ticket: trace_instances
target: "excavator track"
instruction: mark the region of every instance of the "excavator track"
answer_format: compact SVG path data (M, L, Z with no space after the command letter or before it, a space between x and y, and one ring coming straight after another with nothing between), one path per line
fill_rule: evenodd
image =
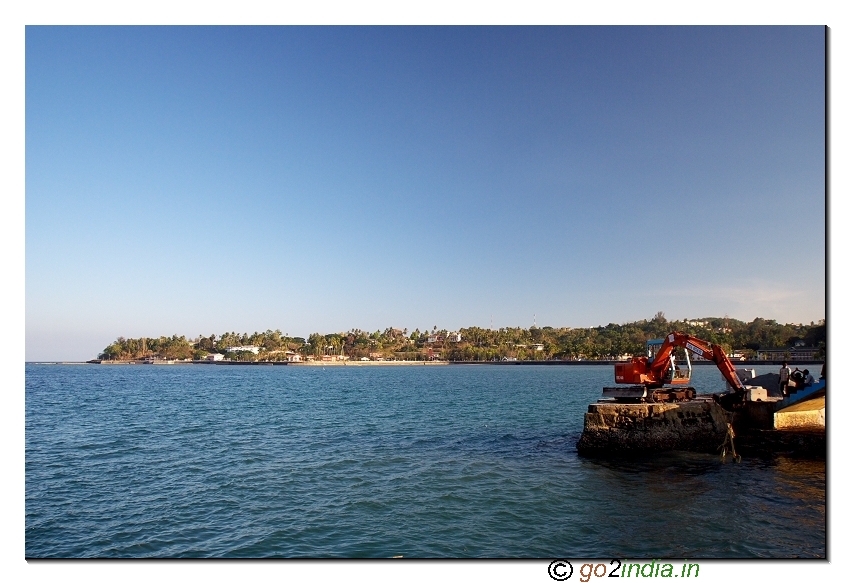
M682 402L694 400L696 396L696 390L692 387L688 386L684 387L650 388L643 386L636 385L631 387L603 387L603 396L618 402L627 403L647 403Z
M650 392L646 400L653 402L680 402L693 400L696 395L696 390L692 387L678 387L674 388L656 389Z

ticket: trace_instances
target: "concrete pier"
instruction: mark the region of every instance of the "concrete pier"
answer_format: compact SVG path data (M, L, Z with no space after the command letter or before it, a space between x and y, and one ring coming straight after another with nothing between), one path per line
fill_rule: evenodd
M728 414L710 397L699 397L692 401L676 403L624 403L612 401L602 401L590 404L584 418L584 429L577 446L579 453L587 455L600 454L611 454L646 451L681 450L710 453L716 453L726 437Z
M799 402L793 404L777 411L774 415L774 428L778 430L791 429L803 429L810 428L825 427L825 389L824 394Z
M584 430L576 447L581 455L620 455L626 453L648 453L667 450L678 450L717 454L726 437L728 421L732 421L735 434L734 442L738 452L747 455L762 455L785 454L819 458L825 456L826 448L825 413L825 395L815 394L808 400L783 408L783 401L777 397L770 397L764 401L747 401L742 409L733 414L725 411L710 396L702 395L691 401L672 403L625 403L612 400L603 400L589 405L584 417Z

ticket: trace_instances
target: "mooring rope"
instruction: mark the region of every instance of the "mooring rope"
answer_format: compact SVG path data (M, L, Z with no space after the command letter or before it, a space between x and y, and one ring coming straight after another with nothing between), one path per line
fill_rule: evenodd
M742 458L735 452L734 439L735 435L732 424L734 413L730 413L729 419L727 422L727 431L723 442L719 448L721 451L721 459L725 462L726 454L730 453L735 462L740 462Z

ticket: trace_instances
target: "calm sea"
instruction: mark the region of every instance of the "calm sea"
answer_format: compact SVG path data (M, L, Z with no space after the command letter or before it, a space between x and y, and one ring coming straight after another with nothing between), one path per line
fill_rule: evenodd
M283 367L261 366L75 366L27 364L26 369L26 557L503 557L546 558L567 556L641 558L825 557L825 462L781 457L744 459L742 463L722 463L718 455L667 453L640 459L598 461L577 456L575 449L587 405L601 397L601 386L612 384L613 369L607 366ZM696 367L693 384L702 392L722 390L722 380L714 367Z

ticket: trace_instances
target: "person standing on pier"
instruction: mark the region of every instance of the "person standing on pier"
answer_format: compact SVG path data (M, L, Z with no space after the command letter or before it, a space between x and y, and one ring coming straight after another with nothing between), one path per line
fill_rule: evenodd
M779 372L779 387L783 397L788 397L788 385L791 371L788 365L787 361L783 361L782 366Z

